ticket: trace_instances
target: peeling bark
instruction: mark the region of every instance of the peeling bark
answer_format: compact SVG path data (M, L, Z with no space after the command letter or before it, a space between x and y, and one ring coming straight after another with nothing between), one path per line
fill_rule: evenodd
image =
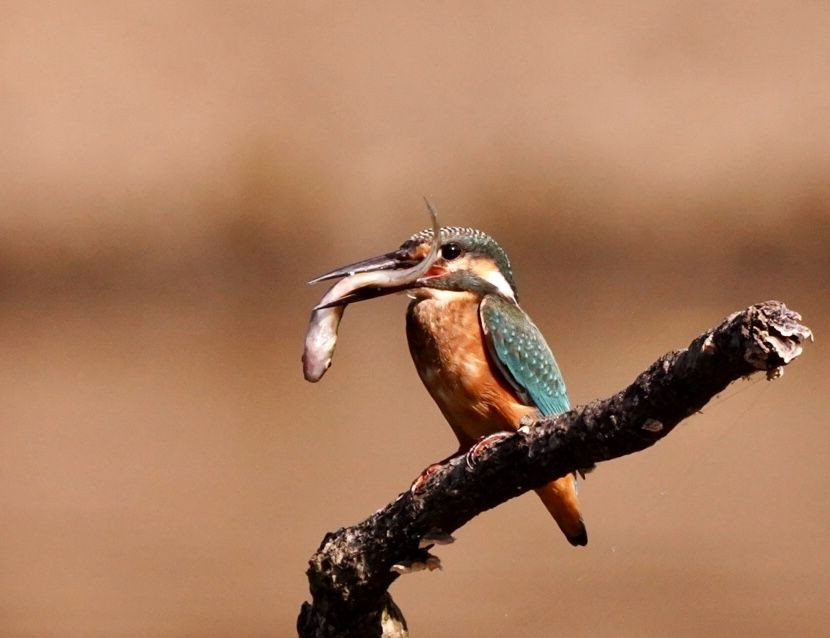
M679 422L698 411L732 381L757 372L765 372L770 379L779 377L785 366L801 354L804 343L813 338L810 329L800 323L801 316L776 301L768 301L733 314L716 327L699 336L684 350L669 352L658 359L629 386L608 399L597 400L555 417L540 418L484 448L473 463L463 456L451 459L431 474L415 494L409 490L359 524L327 534L309 563L308 575L313 602L303 604L297 624L300 638L368 637L401 638L408 635L405 620L386 590L403 570L436 564L428 549L475 516L529 490L581 468L643 450L670 433Z

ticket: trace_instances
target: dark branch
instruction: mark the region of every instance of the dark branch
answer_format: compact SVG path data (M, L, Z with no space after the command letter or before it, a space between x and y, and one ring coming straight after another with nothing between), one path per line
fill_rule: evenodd
M581 468L646 449L668 434L682 420L696 412L734 380L764 370L770 379L780 374L782 368L801 353L803 344L812 337L810 330L799 323L801 317L776 300L752 306L727 318L724 322L695 339L687 349L664 354L624 390L607 399L595 401L555 417L541 419L484 449L472 467L463 456L452 459L435 472L415 494L405 490L396 500L357 525L328 533L311 559L308 573L313 603L305 603L297 621L301 637L406 636L405 621L386 591L398 575L393 566L426 563L429 558L421 539L453 532L478 514L538 486Z

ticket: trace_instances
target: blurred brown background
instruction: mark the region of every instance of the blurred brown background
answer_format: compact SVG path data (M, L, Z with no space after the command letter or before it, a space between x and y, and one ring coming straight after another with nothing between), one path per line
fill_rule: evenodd
M349 309L332 369L318 386L303 382L299 358L309 309L325 289L303 283L326 269L392 248L427 223L421 195L433 197L446 224L479 226L497 237L512 257L524 304L555 350L575 403L616 391L663 351L681 346L726 315L753 302L777 297L803 313L819 340L778 382L742 381L653 450L601 466L582 486L589 547L569 548L534 497L520 498L475 520L441 553L445 570L400 579L392 590L417 636L805 636L826 633L830 581L826 340L830 227L830 15L827 3L469 3L448 4L212 2L10 2L0 7L0 339L0 636L291 636L299 605L307 596L305 562L326 531L358 521L395 496L422 468L453 450L452 434L415 376L403 334L404 299L390 298Z

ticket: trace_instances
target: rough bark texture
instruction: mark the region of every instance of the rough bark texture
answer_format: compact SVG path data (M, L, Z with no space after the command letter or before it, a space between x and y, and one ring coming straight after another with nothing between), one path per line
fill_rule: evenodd
M801 353L804 342L812 338L810 330L799 323L801 317L776 301L768 301L734 314L693 341L687 349L665 353L624 390L605 400L598 400L555 417L540 419L481 450L473 462L462 456L444 463L414 494L409 490L359 524L327 534L311 560L307 573L313 602L303 604L298 620L298 632L302 638L383 636L387 638L407 636L406 621L386 591L403 567L430 565L429 540L452 532L480 513L571 471L645 449L667 435L682 420L698 411L733 380L764 370L770 379L780 375L782 368Z

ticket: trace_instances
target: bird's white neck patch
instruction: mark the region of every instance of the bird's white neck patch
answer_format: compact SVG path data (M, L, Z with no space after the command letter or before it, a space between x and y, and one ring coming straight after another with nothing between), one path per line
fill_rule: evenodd
M482 279L493 285L499 292L503 296L515 301L515 295L510 285L502 273L497 269L493 269L480 274Z

